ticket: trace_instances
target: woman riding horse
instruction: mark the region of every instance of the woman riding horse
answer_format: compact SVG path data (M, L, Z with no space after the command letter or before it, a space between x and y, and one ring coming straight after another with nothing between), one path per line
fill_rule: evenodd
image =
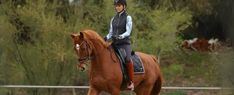
M120 61L119 61L117 56L115 55L113 47L110 46L109 43L105 42L101 36L95 31L86 29L81 31L82 32L70 34L73 40L73 43L74 49L78 57L79 65L78 63L79 68L85 69L84 65L90 62L86 62L91 60L90 64L89 75L89 81L90 87L88 93L88 95L99 95L100 92L104 91L109 93L112 95L120 95L120 91L122 90L126 90L125 85L123 88L123 76L120 65ZM158 95L161 89L162 83L162 76L160 71L160 67L158 61L156 57L152 55L139 52L136 52L136 55L138 55L142 62L144 66L145 71L144 74L136 75L135 75L133 80L134 84L134 90L133 90L136 94L137 95Z
M132 30L132 20L131 16L127 14L126 9L126 0L114 0L115 9L116 11L116 15L111 19L109 32L107 36L104 38L106 42L107 41L111 39L113 40L113 41L112 45L116 48L121 48L125 50L127 56L126 59L127 70L129 78L129 80L128 89L129 89L133 90L134 86L133 79L134 72L133 65L131 58L131 52L132 50L130 44L130 34Z

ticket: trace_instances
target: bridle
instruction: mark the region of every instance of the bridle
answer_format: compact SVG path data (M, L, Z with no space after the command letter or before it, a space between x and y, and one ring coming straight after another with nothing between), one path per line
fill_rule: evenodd
M83 40L79 46L79 44L75 44L75 48L76 52L78 52L79 54L80 48L82 45L85 45L86 48L84 50L86 54L89 54L87 56L81 57L78 58L79 64L78 66L82 68L83 69L84 69L83 64L87 63L87 61L92 60L94 58L91 53L93 51L90 51L91 47L89 43L88 45L89 42L85 40Z

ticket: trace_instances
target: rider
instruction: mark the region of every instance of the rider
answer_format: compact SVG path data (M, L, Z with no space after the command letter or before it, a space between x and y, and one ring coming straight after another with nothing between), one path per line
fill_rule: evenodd
M121 48L125 50L127 56L126 58L127 68L129 79L128 89L129 89L133 90L134 88L133 78L134 74L133 64L131 58L131 52L132 50L130 44L130 36L132 29L132 18L131 16L127 14L126 9L127 3L126 5L126 0L114 0L115 9L116 11L116 15L111 19L109 32L108 34L105 38L104 37L105 41L112 39L113 42L112 45L117 48Z

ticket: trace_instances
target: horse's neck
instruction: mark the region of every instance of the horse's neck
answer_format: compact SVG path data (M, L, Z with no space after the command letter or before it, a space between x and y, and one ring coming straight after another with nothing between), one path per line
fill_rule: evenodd
M113 60L114 56L111 54L115 53L113 51L113 49L107 48L103 46L100 45L100 43L94 43L94 45L95 49L93 50L94 54L94 56L93 54L94 58L91 62L91 72L99 73L102 72L102 73L106 71L110 66L112 64L108 64L111 63L115 62Z
M107 59L112 59L113 55L111 54L113 54L113 50L106 48L99 49L101 48L97 49L99 50L94 50L95 54L94 52L94 60L92 60L93 65L95 63L101 65L105 65L104 62L105 64Z

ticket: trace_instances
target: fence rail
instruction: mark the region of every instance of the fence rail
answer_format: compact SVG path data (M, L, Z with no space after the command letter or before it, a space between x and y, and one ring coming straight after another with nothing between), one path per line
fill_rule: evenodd
M72 89L76 88L77 89L87 89L90 87L88 86L55 86L39 85L0 85L0 88L49 88L62 89L60 88ZM234 88L230 88L216 87L162 87L162 89L169 90L219 90L228 89L232 89Z

